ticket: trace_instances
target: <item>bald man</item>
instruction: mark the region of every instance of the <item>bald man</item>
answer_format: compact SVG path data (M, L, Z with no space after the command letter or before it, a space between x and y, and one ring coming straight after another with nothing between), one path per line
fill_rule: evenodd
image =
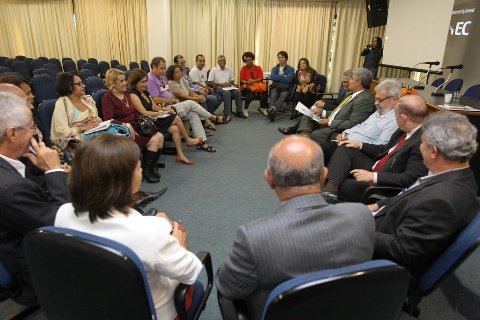
M270 151L267 168L264 173L265 180L281 202L280 206L274 214L242 226L238 229L231 253L218 271L216 282L218 290L223 297L222 314L228 308L224 306L234 300L244 300L254 315L253 319L259 319L268 294L275 286L293 277L325 269L341 267L370 260L373 252L374 238L374 224L372 216L364 205L349 203L330 205L320 196L320 187L327 174L327 170L324 166L322 151L318 144L307 138L294 135L280 141Z

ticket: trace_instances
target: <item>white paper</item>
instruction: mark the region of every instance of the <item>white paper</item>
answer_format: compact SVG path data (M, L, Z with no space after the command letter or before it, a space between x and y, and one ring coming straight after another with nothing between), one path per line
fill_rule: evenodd
M226 91L238 89L237 87L231 86L229 87L222 87L222 89Z
M300 102L299 101L294 109L305 115L311 118L316 121L322 120L320 119L322 118L316 115L308 108Z
M480 109L475 109L471 107L467 106L459 105L451 105L446 104L442 105L439 105L439 107L446 110L455 111L463 111L476 112L480 112Z
M107 120L100 123L99 125L94 128L88 130L83 133L86 134L87 134L99 131L106 129L110 126L111 122L111 120Z

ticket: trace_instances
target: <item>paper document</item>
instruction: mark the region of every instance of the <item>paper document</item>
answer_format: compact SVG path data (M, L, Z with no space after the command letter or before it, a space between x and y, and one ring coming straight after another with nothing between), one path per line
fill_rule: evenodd
M300 102L299 101L294 109L305 115L311 118L316 121L322 120L321 119L321 117L316 115L308 108L303 104Z
M110 125L111 124L111 120L107 120L102 122L97 126L96 127L91 129L84 132L84 134L87 134L103 130L107 129Z
M232 86L228 87L222 87L223 90L227 91L237 89L239 88Z
M463 111L476 112L480 112L480 109L475 109L471 107L467 106L459 105L449 105L443 104L445 105L439 105L439 107L446 110L455 111Z

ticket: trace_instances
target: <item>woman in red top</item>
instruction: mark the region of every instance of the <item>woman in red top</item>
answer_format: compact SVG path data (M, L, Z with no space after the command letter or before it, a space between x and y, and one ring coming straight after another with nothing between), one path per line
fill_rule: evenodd
M244 116L248 116L248 110L249 105L253 100L258 99L260 100L260 108L267 108L267 101L268 97L267 95L266 84L264 87L264 91L258 92L252 92L252 86L257 86L256 83L260 83L264 84L263 79L263 71L261 67L254 64L255 55L251 52L246 52L242 55L242 59L245 64L240 71L240 78L241 90L242 94L245 98L245 111L247 114Z
M141 136L137 133L138 129L136 124L137 114L133 104L127 91L127 85L124 72L118 69L109 69L106 74L105 79L106 84L109 91L103 95L102 102L103 120L114 120L111 122L122 124L128 127L131 132L133 139L142 150L144 149L142 166L143 170L143 178L150 183L157 183L161 180L159 174L155 172L155 167L163 146L164 140L163 135L158 132L151 136Z

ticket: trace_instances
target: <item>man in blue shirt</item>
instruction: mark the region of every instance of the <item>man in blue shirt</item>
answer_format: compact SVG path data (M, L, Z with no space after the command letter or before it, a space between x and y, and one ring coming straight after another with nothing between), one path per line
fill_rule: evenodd
M337 148L337 143L346 140L353 140L371 144L380 145L387 144L392 134L397 130L398 126L395 120L395 113L394 108L401 96L401 88L397 81L388 79L381 82L375 89L375 103L377 110L368 118L363 122L338 134L334 140L327 142L321 144L325 157L325 162L328 162Z

